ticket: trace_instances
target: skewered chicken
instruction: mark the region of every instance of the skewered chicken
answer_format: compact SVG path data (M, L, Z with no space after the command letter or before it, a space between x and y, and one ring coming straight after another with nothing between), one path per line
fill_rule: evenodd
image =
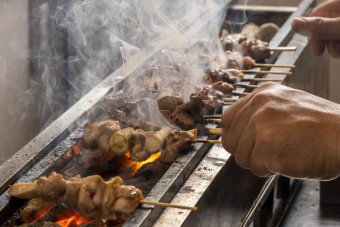
M197 131L195 128L194 130L186 131L180 131L174 130L169 134L165 140L164 149L167 152L162 152L160 159L159 157L160 162L167 163L173 163L178 156L179 152L180 151L188 148L193 140L196 139Z
M260 40L258 39L247 39L245 35L241 34L230 34L225 37L221 40L221 44L224 50L227 51L242 51L245 56L249 56L253 58L253 59L257 61L261 61L271 57L271 52L268 46L268 43Z
M227 59L227 68L230 69L249 69L255 66L256 63L255 60L248 56L242 56L241 53L237 52L226 51Z
M104 120L115 120L119 121L121 125L125 125L124 124L127 120L127 116L129 112L129 111L124 101L120 98L116 96L107 96L101 101L96 104L90 111L89 116L88 114L88 119L90 123L103 121Z
M207 80L211 80L213 84L214 83L220 81L226 82L232 85L236 84L237 79L239 78L243 78L243 74L240 70L234 69L217 69L219 70L214 70L207 73L206 77L210 79Z
M131 213L136 209L139 204L138 201L143 199L143 195L139 189L133 186L125 185L120 177L115 177L106 182L98 175L89 176L85 178L75 177L68 180L63 179L62 175L53 172L49 177L40 177L32 183L18 183L10 186L9 194L12 196L24 199L41 198L46 201L51 202L62 203L72 208L79 210L80 213L86 217L91 218L116 219L116 212Z
M258 39L253 39L255 40L247 40L242 42L241 45L244 55L252 57L253 59L257 61L261 61L271 57L271 52L268 46L268 42L264 42Z

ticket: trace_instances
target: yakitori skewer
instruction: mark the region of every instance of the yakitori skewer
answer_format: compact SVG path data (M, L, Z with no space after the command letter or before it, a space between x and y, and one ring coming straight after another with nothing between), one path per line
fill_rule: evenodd
M279 74L288 75L292 75L292 72L288 72L272 71L264 71L248 70L239 70L244 73L249 73L264 74Z
M209 134L216 135L221 135L222 133L222 128L209 128L208 130Z
M234 102L239 100L241 98L237 97L235 98L222 98L222 100L229 102Z
M272 51L296 51L297 49L297 47L269 47L269 50Z
M241 92L233 91L232 94L243 96L245 96L251 93L247 92Z
M234 104L234 102L224 102L223 105L226 106Z
M180 205L173 204L160 202L156 202L144 200L139 200L139 203L144 204L154 205L159 206L169 207L182 209L186 209L190 210L197 211L197 207L193 207Z
M207 119L208 121L212 121L216 123L221 123L221 119L217 119L211 118L213 119Z
M221 115L204 115L203 117L207 119L221 118Z
M282 79L266 78L243 78L240 80L245 81L251 81L266 82L270 81L275 82L281 82L282 80Z
M223 142L219 140L201 140L197 139L192 142L206 143L219 144Z
M260 63L256 63L252 66L257 67L269 67L284 68L295 68L295 65L282 65L272 64Z
M261 85L244 84L238 83L239 84L235 84L238 86L252 88L257 88Z

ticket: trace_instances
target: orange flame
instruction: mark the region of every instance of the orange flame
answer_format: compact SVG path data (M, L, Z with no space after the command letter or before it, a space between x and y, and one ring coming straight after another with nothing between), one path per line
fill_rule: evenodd
M80 143L77 143L73 145L67 152L66 157L67 159L72 157L75 156L79 155L80 151L85 148L84 144Z
M52 207L53 204L50 205L45 209L41 212L33 217L31 221L32 221L32 222L41 218L46 214L47 214Z
M74 216L69 217L65 217L60 219L55 222L56 223L62 227L77 226L79 226L86 223L90 222L91 220L80 216L76 214L72 215Z
M157 153L153 154L146 160L141 162L137 162L130 159L130 151L127 151L123 156L123 163L122 168L128 167L131 171L132 172L132 176L144 165L148 163L154 162L156 160L161 156L161 151L160 151Z

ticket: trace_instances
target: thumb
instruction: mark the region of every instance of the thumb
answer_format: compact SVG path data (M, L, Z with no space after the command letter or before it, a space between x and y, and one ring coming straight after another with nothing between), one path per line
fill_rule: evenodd
M293 30L299 34L313 38L324 39L340 39L340 18L333 18L313 17L298 17L293 20L292 25Z

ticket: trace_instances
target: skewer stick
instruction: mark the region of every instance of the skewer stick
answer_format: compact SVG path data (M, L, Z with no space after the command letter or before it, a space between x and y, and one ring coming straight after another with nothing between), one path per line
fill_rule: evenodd
M156 202L144 200L139 200L139 203L144 204L154 205L159 206L169 207L182 209L186 209L190 210L197 211L198 208L196 207L192 207L179 205L167 203L160 202Z
M253 88L257 88L261 85L257 85L245 84L237 84L235 85L245 87Z
M269 81L276 82L280 82L283 80L281 79L264 78L248 78L250 79L246 78L242 78L241 80L246 81L255 81L264 82Z
M230 105L234 104L234 102L224 102L223 105Z
M281 74L288 75L292 75L292 72L287 72L271 71L264 71L248 70L240 70L241 72L246 73L250 73L265 74Z
M283 65L269 64L259 63L255 63L254 66L257 67L270 67L285 68L295 68L295 65Z
M206 143L219 144L220 144L223 142L219 140L197 140L197 139L192 142Z
M209 128L209 134L216 135L221 135L222 133L222 128Z
M272 51L295 51L298 49L295 47L270 47L268 48Z
M217 123L221 123L221 119L207 119L208 121L212 121Z
M247 92L239 92L233 91L232 93L236 95L245 96L251 93Z
M241 98L222 98L222 100L229 102L236 101L240 99Z
M202 117L207 118L211 119L210 118L212 119L215 118L221 118L221 115L205 115Z

